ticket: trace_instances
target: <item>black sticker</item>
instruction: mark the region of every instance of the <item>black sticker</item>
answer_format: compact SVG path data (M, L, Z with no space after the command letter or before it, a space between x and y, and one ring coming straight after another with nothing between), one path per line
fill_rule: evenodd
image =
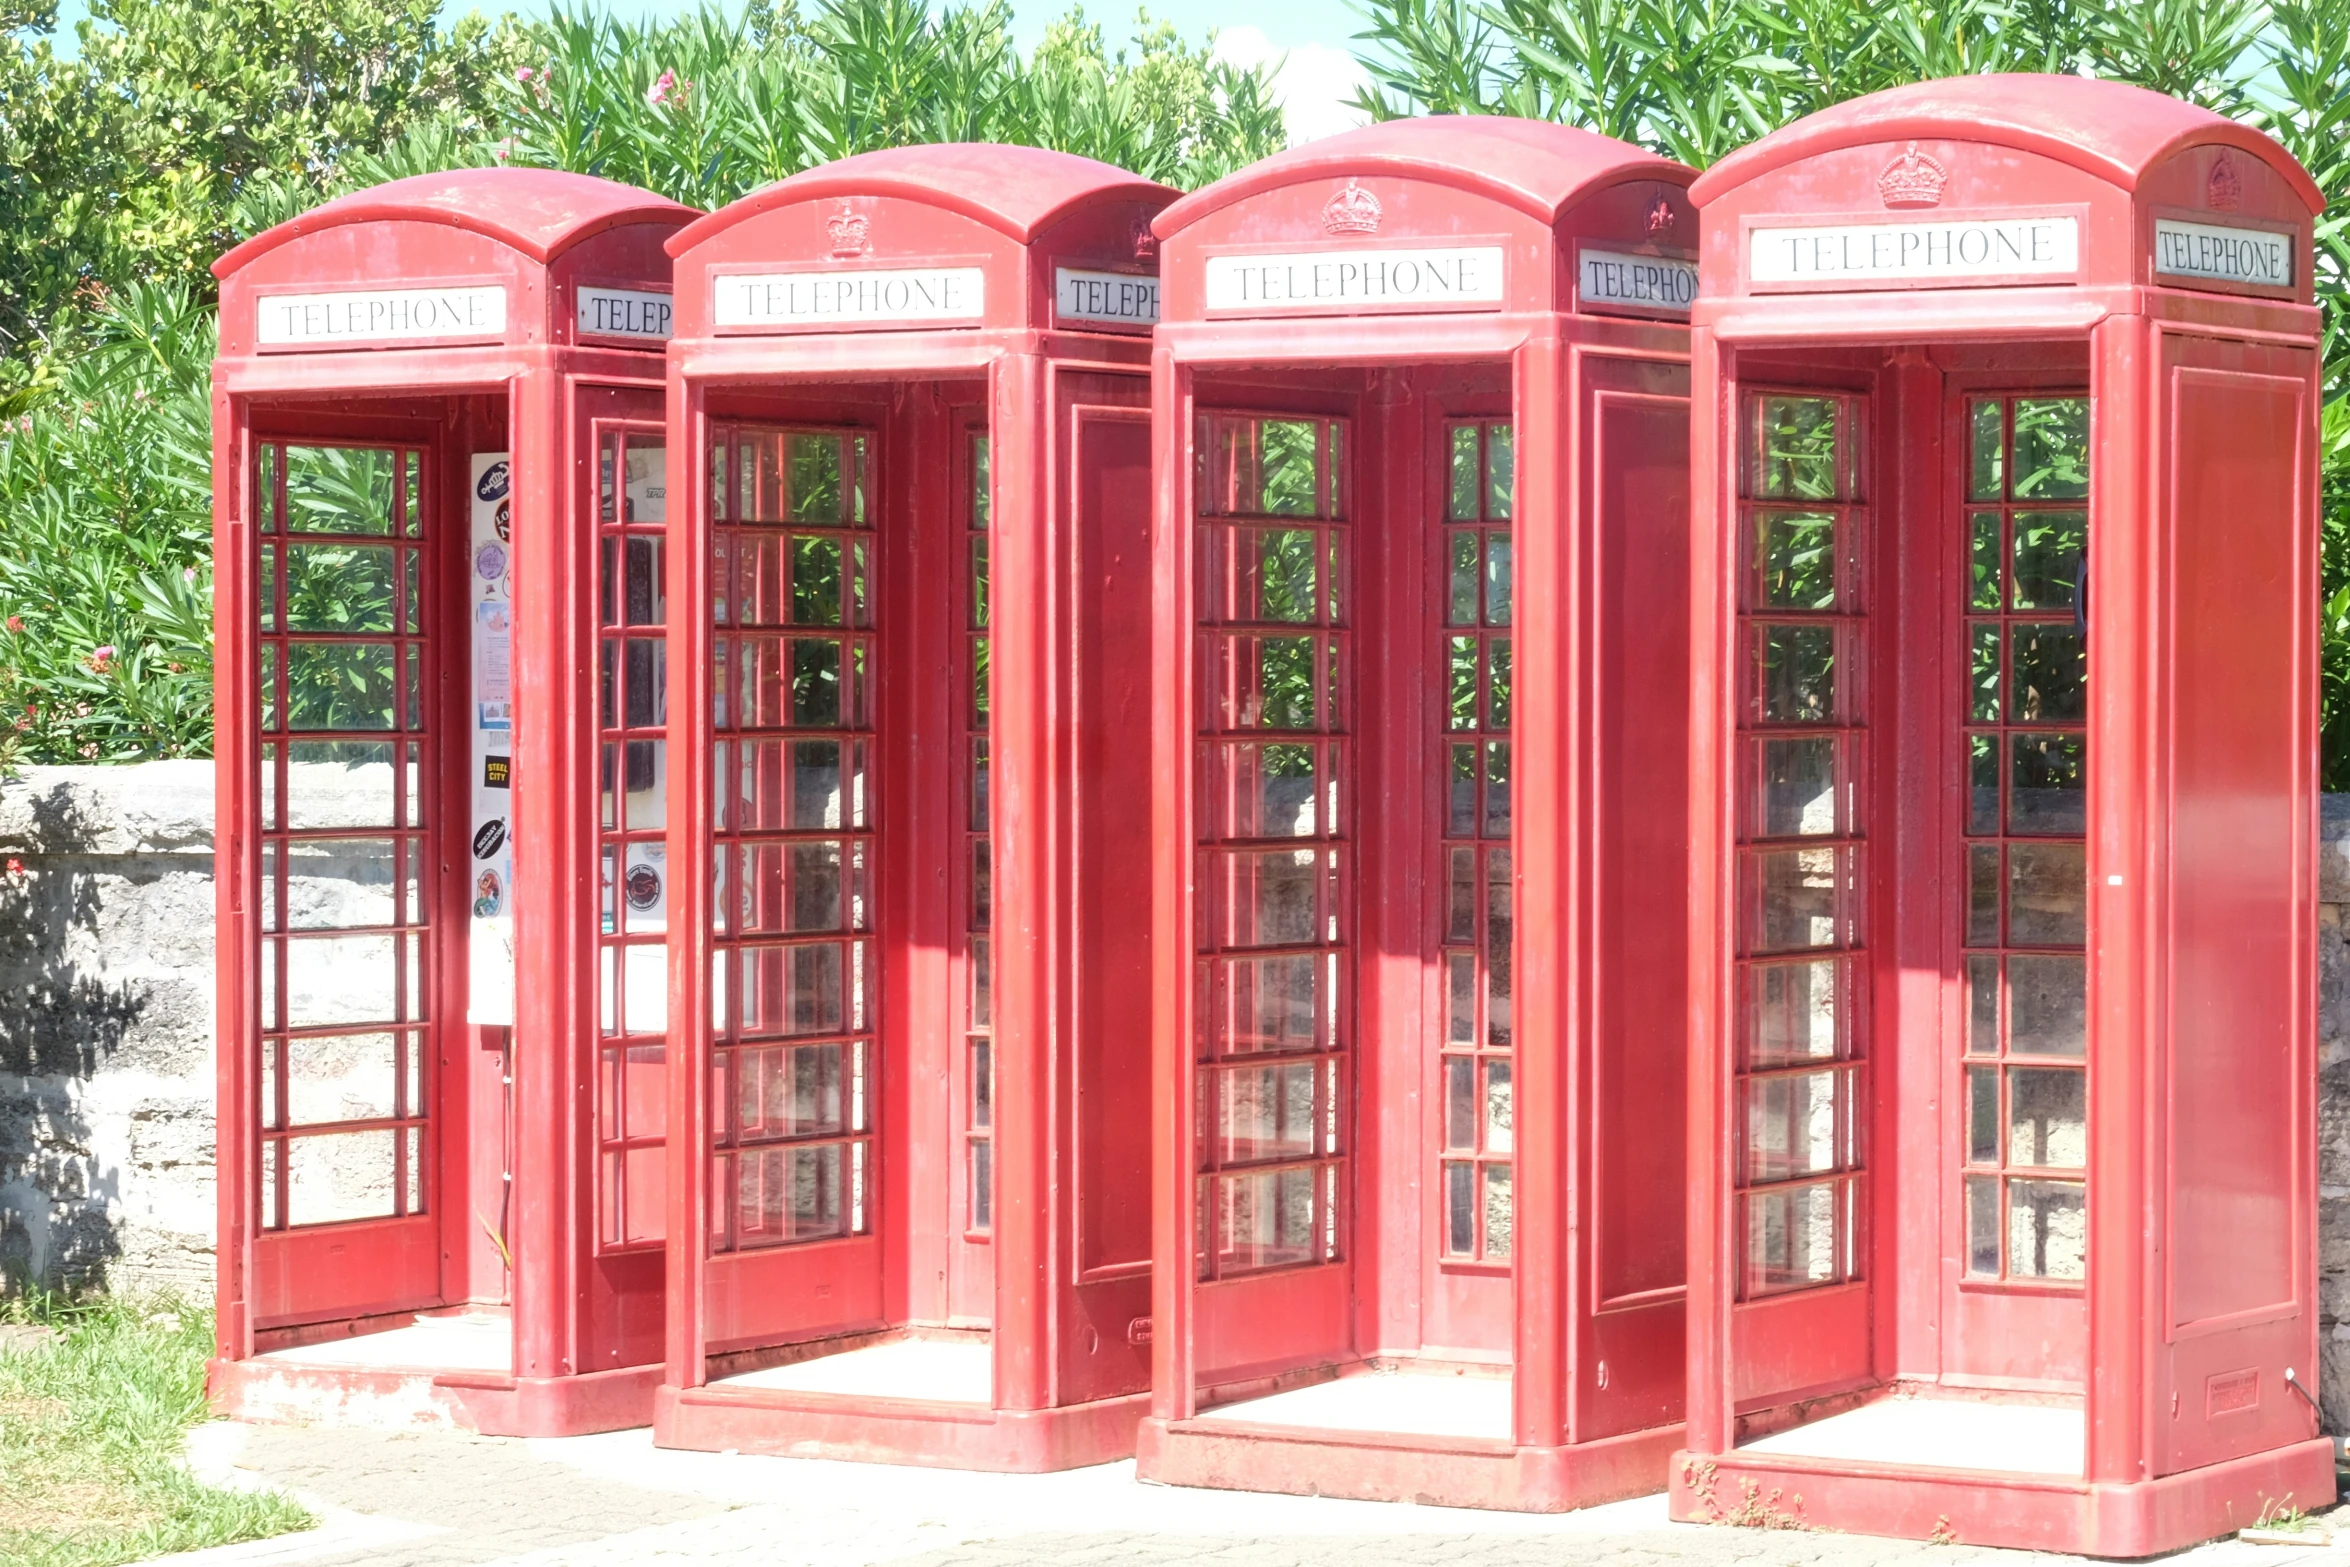
M662 890L659 874L650 865L638 864L629 868L626 879L626 895L629 906L638 911L648 910L658 902Z
M484 502L496 501L507 495L510 487L510 468L508 460L497 460L485 468L477 484L477 497Z
M491 755L484 758L483 787L493 789L510 789L510 757Z
M500 817L484 823L477 831L472 841L474 854L477 859L487 859L495 855L506 841L506 821Z

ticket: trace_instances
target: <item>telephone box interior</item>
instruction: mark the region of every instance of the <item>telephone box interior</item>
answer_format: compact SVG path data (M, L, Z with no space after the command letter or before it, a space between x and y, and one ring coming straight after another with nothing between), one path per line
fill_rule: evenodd
M672 828L676 863L716 866L707 906L682 917L709 940L674 956L679 1015L709 1022L674 1067L683 1136L671 1149L678 1232L669 1376L655 1424L663 1444L1035 1471L1128 1455L1147 1382L1149 1223L1146 937L1128 887L1147 832L1148 344L1158 293L1149 220L1174 193L1092 160L1017 146L928 146L858 155L768 187L676 237L682 333L672 350L673 478L694 526L672 541L673 575L686 592L672 700L697 723L690 800Z
M1704 256L1696 339L1692 1172L1689 1447L1673 1467L1675 1515L1717 1520L1761 1494L1815 1526L2111 1555L2142 1556L2248 1524L2287 1498L2333 1497L2333 1464L2314 1412L2314 461L2317 327L2308 274L2316 188L2266 136L2139 88L2073 78L1975 77L1888 92L1815 115L1725 160L1696 183Z
M1680 1429L1685 1034L1681 1016L1687 501L1687 314L1696 283L1689 170L1613 140L1559 126L1485 116L1410 120L1339 135L1240 171L1161 215L1167 300L1158 346L1159 603L1154 882L1158 1211L1154 1407L1140 1437L1143 1475L1183 1483L1548 1510L1656 1490Z
M217 1406L253 1418L442 1421L499 1433L558 1434L648 1421L662 1353L664 877L660 568L665 477L661 350L669 324L667 237L696 214L647 192L583 175L494 168L401 180L328 203L224 255L214 401L221 1035Z

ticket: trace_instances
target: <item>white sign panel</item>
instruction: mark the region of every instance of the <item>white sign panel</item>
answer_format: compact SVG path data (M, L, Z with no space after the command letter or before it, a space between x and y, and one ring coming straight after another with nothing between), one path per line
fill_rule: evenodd
M471 523L466 564L471 627L470 836L466 848L469 866L469 1022L479 1025L511 1025L514 1019L514 983L512 799L513 717L511 662L512 608L512 473L507 452L473 453L469 466Z
M667 293L583 285L576 292L576 327L578 334L664 342L672 336L673 298Z
M1803 283L1860 288L1897 280L1964 284L1973 281L2039 276L2060 277L2077 273L2079 262L2078 223L2069 214L1805 227L1757 227L1748 235L1748 278L1754 283Z
M2156 223L2154 271L2170 276L2279 287L2293 286L2293 236L2275 232L2160 219Z
M722 275L714 279L714 321L719 327L876 326L976 320L983 315L985 277L980 267L860 270Z
M495 285L265 296L257 301L257 343L263 347L322 349L368 343L502 337L506 329L507 303L505 288Z
M1580 303L1686 316L1690 314L1697 292L1698 272L1694 262L1679 259L1586 249L1580 252L1579 293Z
M1288 254L1211 256L1206 262L1205 303L1209 310L1256 314L1373 306L1498 306L1504 299L1504 252L1498 245L1440 249L1356 249Z
M1152 326L1159 320L1159 281L1155 276L1095 271L1058 267L1055 272L1055 311L1058 319L1127 326Z

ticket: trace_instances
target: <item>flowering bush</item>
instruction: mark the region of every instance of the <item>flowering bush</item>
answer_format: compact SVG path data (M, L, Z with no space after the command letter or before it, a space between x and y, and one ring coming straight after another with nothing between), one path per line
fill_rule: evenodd
M178 286L135 283L107 294L47 359L51 380L20 401L30 406L0 431L0 736L0 763L128 760L209 753L211 737L210 522L208 369L215 339L212 315Z

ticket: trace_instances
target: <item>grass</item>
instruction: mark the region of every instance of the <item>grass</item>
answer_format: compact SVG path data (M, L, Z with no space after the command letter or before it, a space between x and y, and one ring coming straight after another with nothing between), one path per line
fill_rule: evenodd
M77 1305L50 1298L0 1304L0 1318L45 1324L58 1331L48 1342L0 1349L0 1563L7 1567L108 1567L167 1553L255 1539L309 1526L310 1516L284 1495L232 1491L199 1482L180 1462L186 1430L207 1417L203 1397L204 1362L212 1344L212 1313L170 1298L101 1300Z

